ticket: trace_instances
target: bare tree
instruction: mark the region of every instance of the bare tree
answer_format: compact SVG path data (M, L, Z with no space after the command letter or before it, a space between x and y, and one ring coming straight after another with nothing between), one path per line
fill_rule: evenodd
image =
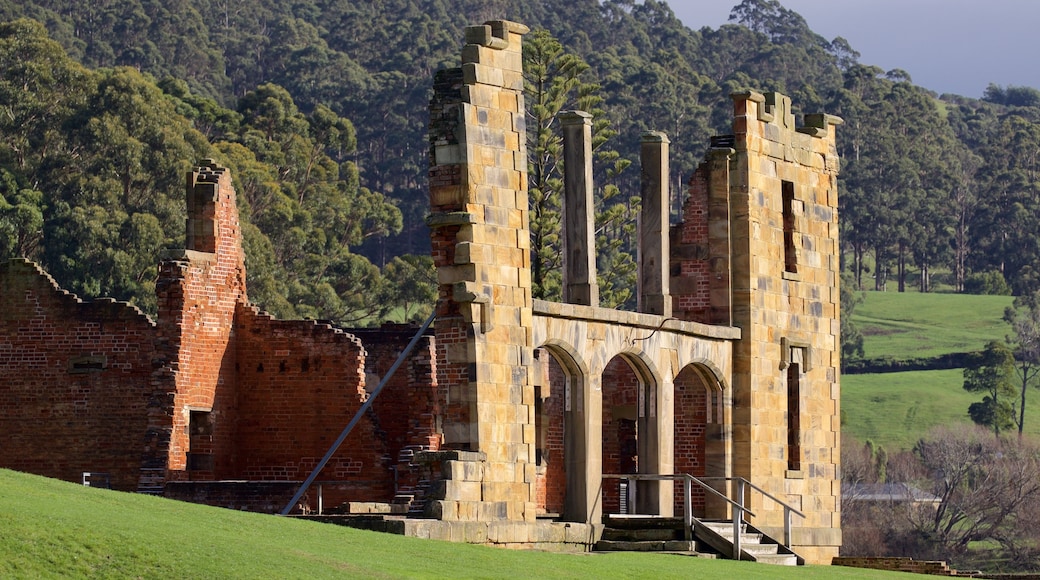
M921 483L922 487L928 487L939 500L936 506L916 504L906 512L920 540L946 553L963 553L970 542L993 539L1004 543L1016 535L1020 517L1019 509L1040 497L1040 449L1026 440L996 438L982 429L940 428L916 445L915 450L928 477Z

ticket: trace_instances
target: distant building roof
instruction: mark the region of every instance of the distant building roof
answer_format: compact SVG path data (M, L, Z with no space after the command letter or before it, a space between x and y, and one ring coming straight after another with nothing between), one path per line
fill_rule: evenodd
M842 494L847 499L855 501L892 502L939 503L941 498L909 484L903 483L887 483L881 484L873 483L854 483L843 486Z

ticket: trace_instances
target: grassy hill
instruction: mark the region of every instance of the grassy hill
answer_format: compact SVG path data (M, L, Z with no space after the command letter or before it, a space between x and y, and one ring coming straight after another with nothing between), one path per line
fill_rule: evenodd
M1004 309L1012 304L1012 297L925 293L865 292L863 301L855 308L853 320L864 336L865 355L870 358L892 357L898 359L934 356L947 353L981 350L988 341L1003 339L1011 329L1002 319Z
M968 352L982 349L988 341L1003 339L1011 330L1002 319L1004 309L1012 303L1012 297L882 292L867 292L855 311L853 320L864 336L865 355L870 358L887 357L897 359L929 357L952 352ZM892 450L909 448L933 426L961 423L972 424L966 410L971 403L980 400L981 396L964 391L962 369L854 375L842 376L842 407L845 433L861 440L870 439ZM1040 418L1030 422L1031 409L1040 409L1040 398L1032 406L1027 402L1026 432L1040 436Z
M700 577L761 579L898 578L896 573L817 566L788 568L741 562L707 560L670 555L632 553L577 555L516 551L395 536L285 518L227 510L138 495L91 488L0 469L0 578L382 578L655 578Z

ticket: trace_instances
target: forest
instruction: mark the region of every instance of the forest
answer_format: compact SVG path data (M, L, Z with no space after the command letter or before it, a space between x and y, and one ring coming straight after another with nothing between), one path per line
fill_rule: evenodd
M842 169L840 181L841 249L847 288L1032 295L1040 286L1040 90L989 85L982 99L936 94L914 84L908 73L859 62L859 54L843 38L823 39L777 0L745 0L734 6L727 26L689 29L659 0L295 0L108 0L93 2L0 0L0 259L21 255L40 263L60 284L85 298L112 296L154 313L154 267L158 250L183 244L183 175L197 161L211 157L232 170L243 218L251 299L279 317L328 319L347 326L376 324L392 311L408 320L431 308L435 292L426 226L426 114L434 71L457 65L463 27L503 17L532 27L525 44L535 283L538 297L554 298L559 293L559 111L579 108L596 114L597 251L605 306L631 307L635 270L631 233L638 208L638 136L647 129L665 131L671 141L671 185L676 219L686 183L705 153L711 135L729 133L730 94L745 89L791 94L798 112L827 112L845 119L838 133Z

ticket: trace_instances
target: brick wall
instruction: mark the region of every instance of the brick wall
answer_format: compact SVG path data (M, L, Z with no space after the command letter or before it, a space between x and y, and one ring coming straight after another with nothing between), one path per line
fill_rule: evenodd
M157 393L167 406L150 415L152 433L168 433L167 478L185 480L190 450L189 421L192 410L211 412L214 428L211 444L219 449L231 446L230 431L220 427L226 422L234 404L235 378L235 349L232 331L236 307L239 303L246 302L245 269L236 199L229 172L211 162L207 162L189 174L187 193L188 209L186 250L170 251L160 264L157 284L159 345L165 359L171 361L173 384L160 385L173 392Z
M154 324L135 307L108 299L86 302L58 288L54 280L34 264L22 259L0 264L0 423L3 427L3 442L0 446L0 466L80 483L84 471L109 473L112 488L128 491L136 490L146 428L155 335Z
M445 403L436 376L436 352L434 338L428 333L416 345L408 360L404 362L387 384L372 406L373 416L379 431L385 435L387 454L392 460L395 501L407 501L411 496L416 502L416 509L421 508L426 486L430 478L424 469L413 461L416 454L423 451L436 451L441 448L442 438L439 428L439 418ZM366 387L369 392L373 392L418 329L405 325L386 325L379 329L351 330L352 334L361 339L367 353L365 361Z
M233 439L228 449L215 449L216 477L222 479L275 480L300 480L305 479L367 398L364 373L366 354L358 338L332 326L310 321L279 321L251 307L239 307L235 329L237 376L234 406L231 410ZM374 413L370 412L357 425L322 472L322 479L355 482L349 499L356 501L388 500L393 495L391 471L392 459L387 448L385 434L377 428ZM348 498L329 498L330 504Z
M157 289L160 321L156 325L134 307L108 300L85 303L61 289L39 267L20 259L0 266L0 419L5 431L5 443L0 449L0 465L79 482L83 471L108 473L113 488L161 493L170 482L194 482L166 494L211 504L262 510L288 499L280 488L305 478L368 397L366 377L378 382L414 333L406 328L362 331L371 349L367 352L358 337L328 325L301 321L278 321L247 303L244 263L234 191L228 172L208 161L188 176L187 249L167 252L159 267ZM437 418L445 395L438 390L432 338L426 337L383 393L383 400L364 417L323 472L322 478L341 483L327 488L326 501L329 506L342 501L391 500L396 462L409 463L413 451L440 446ZM281 481L277 486L235 486L214 480Z
M561 365L543 349L540 356L549 358L544 367L544 375L540 394L542 395L541 413L543 420L539 428L545 430L541 451L540 463L541 473L539 505L548 513L563 513L566 489L565 438L565 398L566 378Z
M687 199L683 206L683 220L680 224L673 226L670 232L671 262L671 272L670 287L673 299L673 315L680 319L711 324L710 281L710 262L708 252L709 239L708 232L708 177L706 165L702 164L690 180Z
M251 512L270 513L278 512L294 497L300 482L247 481L177 481L168 483L164 490L164 497L177 500ZM336 499L350 496L352 489L351 485L340 482L318 480L299 502L317 513L320 493L325 511L335 511L341 501Z
M636 412L639 384L639 379L625 360L616 356L606 367L602 375L603 403L603 416L602 451L603 473L612 474L628 474L637 472L637 453ZM619 513L620 507L619 489L620 479L604 479L603 484L603 513ZM629 510L630 514L635 506L630 506Z
M708 393L702 381L691 368L685 368L674 381L674 465L675 473L685 473L698 477L706 476L706 444ZM705 500L705 492L700 486L694 485L692 489L691 501L695 516L704 516ZM676 514L684 514L684 488L678 481L674 489Z
M956 576L958 572L950 569L946 562L940 561L933 561L913 560L912 558L894 557L833 557L832 565L919 574L945 576Z

